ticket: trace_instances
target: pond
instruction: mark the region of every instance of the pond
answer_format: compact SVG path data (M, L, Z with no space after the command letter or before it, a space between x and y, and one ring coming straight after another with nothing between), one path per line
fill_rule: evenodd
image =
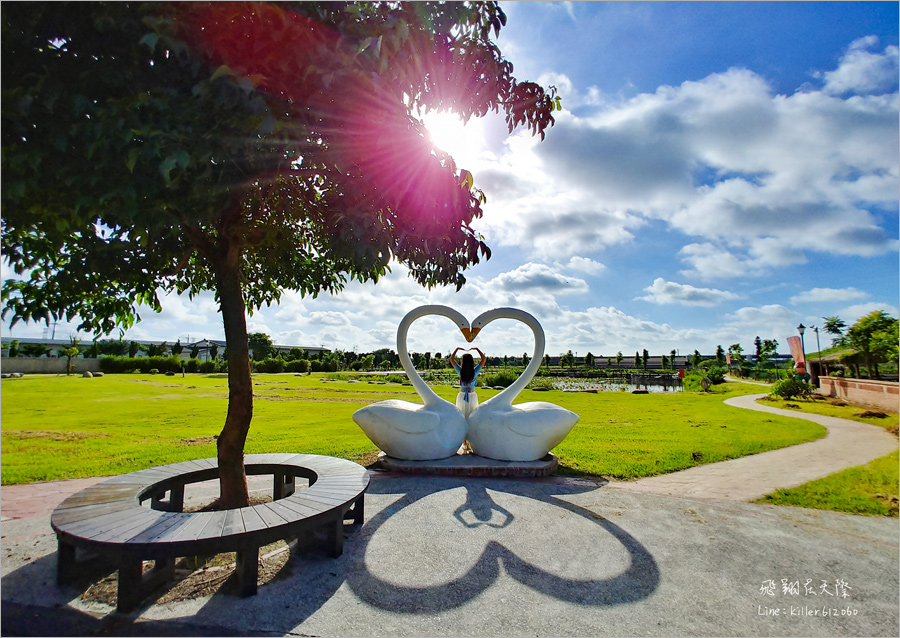
M679 380L667 382L659 380L655 383L631 383L624 380L598 379L585 379L557 378L553 384L554 389L571 392L586 391L611 392L623 392L646 391L650 393L679 392L684 390Z

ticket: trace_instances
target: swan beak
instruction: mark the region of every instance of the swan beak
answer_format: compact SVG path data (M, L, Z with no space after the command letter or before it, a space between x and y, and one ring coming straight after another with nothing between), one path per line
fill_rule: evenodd
M461 331L467 342L472 342L477 336L480 331L480 328L468 329L470 328L460 328Z

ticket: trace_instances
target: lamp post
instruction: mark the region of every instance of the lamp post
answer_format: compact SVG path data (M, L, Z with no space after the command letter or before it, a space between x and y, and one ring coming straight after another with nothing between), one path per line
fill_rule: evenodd
M817 372L817 377L821 375L822 368L821 359L821 348L819 338L819 328L816 326L811 326L816 335L817 349L817 363L818 367Z
M801 323L800 323L797 328L801 338L801 349L803 360L804 369L804 373L806 373L805 352L804 335L806 327Z

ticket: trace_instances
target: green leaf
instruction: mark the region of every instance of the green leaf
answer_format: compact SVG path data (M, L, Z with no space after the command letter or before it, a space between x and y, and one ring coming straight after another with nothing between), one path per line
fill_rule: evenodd
M170 172L176 167L177 161L174 156L170 156L165 159L159 164L159 171L162 176L167 184L171 182Z
M159 35L151 32L145 35L141 38L140 43L149 47L151 51L154 51L157 43L159 39Z

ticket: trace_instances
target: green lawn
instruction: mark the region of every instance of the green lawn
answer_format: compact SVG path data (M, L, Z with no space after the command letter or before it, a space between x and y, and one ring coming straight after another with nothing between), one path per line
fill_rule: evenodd
M755 502L840 511L857 514L898 516L900 469L898 465L898 451L891 454L874 460L866 465L853 467L791 489L781 489Z
M900 467L898 463L898 452L876 459L865 465L850 468L794 488L779 490L755 502L840 511L857 514L898 516L898 499L900 495ZM865 408L833 404L827 400L809 399L773 400L765 399L762 404L795 411L849 419L883 427L897 434L898 414L890 413L884 418L864 417L860 415L867 412Z
M883 427L887 429L896 431L898 424L898 413L886 413L886 418L862 417L863 413L876 411L856 406L832 404L830 399L810 399L796 398L791 400L777 399L769 399L761 400L761 404L778 408L853 420Z
M215 436L221 429L226 414L227 382L223 375L194 375L183 378L157 375L108 375L98 379L31 375L2 381L2 484L12 484L68 478L118 474L165 463L215 456ZM759 392L759 387L726 383L715 393L670 393L666 394L523 392L518 401L549 401L576 411L582 418L567 439L553 451L560 457L562 471L627 478L663 473L812 440L824 436L824 428L805 421L736 409L721 404L727 396ZM246 452L303 452L339 456L368 464L378 451L351 419L352 413L361 406L390 397L418 400L411 386L323 380L325 376L261 375L254 376L256 402ZM453 401L457 390L447 386L435 388L439 395ZM478 389L482 402L495 391Z

